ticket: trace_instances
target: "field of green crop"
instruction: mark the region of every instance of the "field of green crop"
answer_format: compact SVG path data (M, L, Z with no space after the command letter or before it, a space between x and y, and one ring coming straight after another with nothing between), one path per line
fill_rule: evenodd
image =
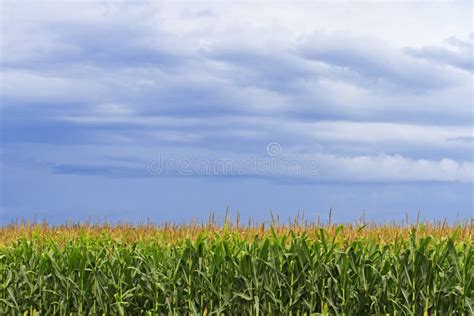
M429 227L421 225L414 227L379 226L375 227L340 226L320 227L313 226L276 228L252 227L156 227L61 227L3 227L0 234L0 315L38 314L45 315L91 315L220 314L266 315L270 314L309 315L314 313L358 315L377 314L404 315L472 315L474 302L474 268L472 227L471 223L460 227Z

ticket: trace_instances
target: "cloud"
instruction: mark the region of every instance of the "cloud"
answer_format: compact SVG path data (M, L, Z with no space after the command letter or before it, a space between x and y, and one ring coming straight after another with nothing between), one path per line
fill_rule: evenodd
M427 46L419 48L407 48L405 50L408 54L417 58L429 60L435 63L452 66L469 72L474 72L474 33L472 33L465 39L461 39L455 36L448 38L445 42L446 46Z
M439 161L423 159L412 159L397 155L357 156L349 157L327 154L306 155L274 157L258 156L209 157L183 157L168 155L132 166L127 161L127 165L119 165L120 161L115 161L113 165L95 164L51 164L52 171L57 174L69 174L85 176L96 176L120 178L166 177L211 178L219 177L263 179L276 182L283 181L302 181L306 183L330 183L335 181L343 183L362 182L379 182L383 183L400 182L422 182L426 181L474 183L474 164L470 162L460 162L445 158Z
M461 143L474 144L474 137L472 136L460 136L456 137L451 137L447 138L447 141L450 142L456 142Z
M407 57L395 48L391 48L389 44L381 40L363 37L352 37L340 33L326 34L318 32L313 35L301 39L298 48L299 52L303 57L331 65L345 71L347 80L353 81L369 89L392 89L398 92L405 91L411 93L418 93L433 89L446 88L455 84L460 78L435 66L426 64Z
M434 217L453 216L459 210L470 217L473 179L472 35L466 39L465 32L472 27L472 4L467 2L443 3L326 3L222 2L26 1L2 1L0 77L1 190L0 221L30 215L39 208L48 220L82 219L86 214L99 214L118 219L138 219L151 215L158 221L195 218L229 205L253 216L268 208L282 211L282 216L292 215L295 209L337 209L341 219L352 218L355 209L371 208L374 219L397 217L400 210L425 208ZM253 167L238 175L222 172L207 176L195 172L185 177L174 167L168 176L149 175L148 163L159 155L193 162L229 158L241 167L248 157L266 157L265 148L271 141L280 143L282 151L278 159L290 158L301 166L308 160L316 163L317 174L286 168L261 173Z
M328 168L328 173L332 173L332 176L343 180L368 181L438 181L473 183L474 179L474 164L471 162L459 162L448 159L443 159L439 161L435 161L423 159L412 159L396 155L382 155L376 156L341 157L332 156L321 157L322 168Z
M343 13L334 7L317 10L307 3L289 11L286 5L274 6L265 13L257 13L249 6L236 4L233 11L221 5L189 4L164 5L153 3L100 3L86 2L61 4L41 3L18 3L14 1L5 4L7 26L2 31L1 51L2 103L2 140L4 147L19 144L40 144L108 146L125 150L136 145L152 148L173 145L193 153L205 148L215 152L259 152L269 141L277 140L290 149L298 148L305 152L333 155L335 160L348 156L401 155L404 159L440 161L444 158L462 162L473 158L468 142L457 138L470 134L472 127L472 74L458 69L468 69L473 38L462 39L457 32L464 27L464 20L451 29L455 32L444 44L438 33L446 30L433 26L432 30L407 32L397 38L385 36L393 31L385 24L375 28L359 16L357 26L338 25L320 11L336 17ZM400 5L390 18L400 17L413 8ZM345 8L351 12L363 10L357 5ZM368 6L370 13L387 9ZM420 41L421 49L413 48L415 40ZM436 54L428 47L437 47Z
M149 176L145 169L138 169L123 167L125 166L119 167L96 165L65 165L59 164L52 167L53 172L57 174L69 174L87 176L99 176L117 178L126 178L145 177Z

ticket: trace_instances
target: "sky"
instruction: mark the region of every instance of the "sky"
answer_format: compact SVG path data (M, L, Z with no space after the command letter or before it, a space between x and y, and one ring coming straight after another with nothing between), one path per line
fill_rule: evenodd
M1 162L0 169L0 226L19 220L44 220L56 224L74 221L152 222L206 220L211 212L221 220L227 207L232 216L262 221L270 219L270 211L284 222L302 213L307 220L326 219L331 208L333 221L348 222L364 219L382 222L415 218L419 212L421 219L457 221L472 217L474 208L474 121L473 98L474 52L473 5L471 1L312 1L53 1L32 1L6 0L1 2L0 75Z

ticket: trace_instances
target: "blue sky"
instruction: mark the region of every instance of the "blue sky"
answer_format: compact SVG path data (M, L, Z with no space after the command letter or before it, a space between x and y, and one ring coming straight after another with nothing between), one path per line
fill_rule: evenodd
M402 220L407 212L412 219L420 209L422 219L455 219L472 217L474 200L473 63L473 9L471 1L378 3L372 2L228 2L34 1L5 1L1 4L1 184L0 225L19 219L44 218L52 223L106 218L115 221L185 221L208 218L210 211L222 218L226 207L245 218L268 219L270 210L284 220L304 211L307 219L325 218L330 208L336 221L354 221L365 211L365 218L378 221ZM224 160L227 168L216 167Z

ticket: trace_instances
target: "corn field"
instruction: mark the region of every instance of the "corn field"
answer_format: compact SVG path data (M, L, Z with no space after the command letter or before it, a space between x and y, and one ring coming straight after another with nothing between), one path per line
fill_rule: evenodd
M472 221L463 225L451 226L445 224L391 225L348 225L344 226L294 223L287 225L250 225L243 227L226 223L222 226L206 224L152 226L106 225L74 225L55 227L44 225L10 225L0 229L0 315L87 315L226 314L262 315L275 314L295 315L326 314L366 315L371 314L412 315L472 315L474 302L474 268L472 228Z

